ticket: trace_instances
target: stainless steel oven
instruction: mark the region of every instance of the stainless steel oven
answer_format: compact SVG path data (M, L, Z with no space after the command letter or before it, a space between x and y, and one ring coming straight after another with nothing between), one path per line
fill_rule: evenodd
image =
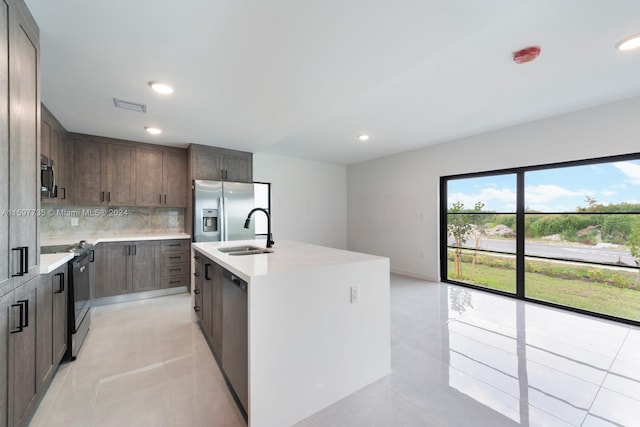
M77 242L79 243L41 247L41 254L67 252L74 253L74 258L66 265L69 279L68 286L67 318L68 324L66 360L75 360L90 328L91 314L90 316L91 301L94 279L94 269L92 264L94 260L94 246L84 241Z
M81 254L75 257L69 264L69 275L70 279L69 290L68 313L69 329L67 358L74 361L77 356L80 348L89 330L91 317L89 313L91 305L91 290L93 279L93 271L90 264L94 261L94 249L88 249Z

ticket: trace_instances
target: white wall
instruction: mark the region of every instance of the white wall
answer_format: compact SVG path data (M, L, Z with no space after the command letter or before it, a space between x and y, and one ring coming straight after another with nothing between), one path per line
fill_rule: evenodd
M255 153L253 157L253 173L254 181L271 182L272 222L273 239L277 243L279 239L293 240L337 248L345 249L347 244L346 233L347 203L346 166L337 164L300 159L263 153Z
M389 257L392 271L432 280L439 280L438 246L439 236L439 176L473 172L640 152L640 97L455 141L349 166L347 170L348 194L348 249Z

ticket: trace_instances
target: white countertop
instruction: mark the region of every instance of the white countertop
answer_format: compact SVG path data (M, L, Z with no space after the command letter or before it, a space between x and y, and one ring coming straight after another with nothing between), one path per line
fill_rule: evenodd
M191 235L184 233L165 233L163 234L142 234L120 235L111 235L80 237L76 236L72 237L41 238L41 246L71 245L81 240L85 240L91 244L96 244L106 242L137 241L162 240L185 239L191 239ZM60 266L72 259L74 255L72 253L62 252L63 253L45 254L40 255L40 274L47 274L53 271Z
M287 273L326 267L334 265L348 264L369 261L382 258L377 256L299 242L278 240L271 249L273 252L264 254L236 256L218 251L217 248L250 245L264 248L266 240L250 240L219 242L206 242L192 243L193 248L249 282L252 277L267 275Z
M81 240L86 240L88 243L95 244L106 242L137 241L160 240L185 239L191 239L190 234L180 233L144 234L103 235L82 237L77 236L69 237L61 237L51 238L41 237L41 246L63 245L68 244L70 245Z
M40 256L40 262L39 266L40 270L40 274L48 274L52 272L69 261L74 257L74 253L56 253L52 254L45 254Z

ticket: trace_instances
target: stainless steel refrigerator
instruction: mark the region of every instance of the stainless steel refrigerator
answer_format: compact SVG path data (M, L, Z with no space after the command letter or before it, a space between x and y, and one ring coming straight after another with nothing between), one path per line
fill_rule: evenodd
M193 222L193 238L195 242L240 240L255 239L254 221L251 222L249 230L244 228L245 219L250 211L255 207L254 196L254 185L249 183L242 183L222 181L215 181L195 180L193 188L194 195Z

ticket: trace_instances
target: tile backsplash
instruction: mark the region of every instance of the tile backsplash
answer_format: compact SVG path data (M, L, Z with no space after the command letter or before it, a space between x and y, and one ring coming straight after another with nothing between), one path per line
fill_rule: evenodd
M44 214L41 218L41 235L46 238L69 237L88 237L109 234L117 235L136 234L154 234L184 232L185 209L181 208L106 207L84 206L43 206L42 210Z

